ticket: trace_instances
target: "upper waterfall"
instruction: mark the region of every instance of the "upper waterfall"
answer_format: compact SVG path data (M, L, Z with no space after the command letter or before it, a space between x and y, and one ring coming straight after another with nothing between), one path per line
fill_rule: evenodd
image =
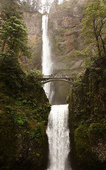
M52 73L52 66L51 51L49 39L47 34L48 30L48 15L43 15L42 18L42 40L43 44L42 53L42 71L43 75L51 75ZM51 89L51 88L50 84L52 83L48 83L44 85L44 89L49 100L50 103L52 99L53 91Z
M42 38L43 43L42 56L42 73L45 75L51 75L52 71L52 66L51 53L50 44L47 33L48 29L48 15L43 15L42 18L42 29L43 33Z

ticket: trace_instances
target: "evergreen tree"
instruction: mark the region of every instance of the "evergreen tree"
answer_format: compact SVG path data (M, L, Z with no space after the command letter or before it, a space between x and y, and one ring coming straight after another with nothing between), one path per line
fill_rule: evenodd
M25 77L25 75L20 64L19 64L17 56L13 51L9 50L7 51L9 52L1 53L0 56L0 86L3 82L3 86L5 83L5 86L10 88L11 90L13 89L17 90L17 88L20 88L22 86L24 77ZM5 90L4 87L3 90Z
M3 23L1 32L0 33L1 37L0 35L2 41L1 46L1 51L4 52L10 50L12 50L16 53L14 54L20 55L24 55L28 56L31 54L28 51L29 48L26 46L27 38L27 33L25 25L23 21L19 19L15 16L11 16L13 17L10 17L10 19L8 19Z
M90 49L91 47L94 55L94 53L100 57L104 56L106 53L106 6L102 5L99 0L98 0L94 3L90 3L89 6L85 12L85 18L83 20L83 27L82 31L85 37L85 43L90 46Z
M20 2L20 0L7 0L2 2L5 2L1 4L3 5L3 9L1 15L2 20L5 21L5 20L10 18L12 16L16 16L18 18L22 19L22 15L23 13L21 9Z
M26 44L28 39L27 36L27 32L26 27L23 20L21 19L22 17L22 13L19 8L19 5L17 0L7 0L7 2L5 5L1 15L1 22L2 20L0 27L1 28L0 33L0 75L0 82L2 82L7 86L10 88L14 88L16 89L21 87L22 85L24 73L21 66L20 65L18 58L23 55L30 57L31 55L30 51L29 53L29 48Z
M23 55L30 56L30 54L28 50L29 49L26 45L28 39L27 38L27 32L26 27L23 20L22 19L22 11L20 9L19 0L7 0L6 4L5 5L1 14L1 22L2 20L0 34L1 42L0 44L1 48L1 52L7 52L9 50L13 50L18 56Z

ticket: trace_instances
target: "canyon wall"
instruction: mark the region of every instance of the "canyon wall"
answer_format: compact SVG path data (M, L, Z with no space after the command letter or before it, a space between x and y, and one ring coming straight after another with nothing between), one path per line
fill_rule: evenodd
M83 12L85 8L84 4L82 5L75 1L70 1L68 2L64 2L63 4L56 6L54 7L56 8L52 8L50 13L49 16L49 35L51 40L52 52L52 56L54 64L54 74L60 74L64 75L75 76L78 72L82 70L82 68L83 58L75 56L75 50L81 50L83 49L82 42L83 41L81 33L82 25L82 19L84 16Z
M25 22L27 28L28 36L28 46L31 46L32 57L33 58L29 59L26 57L25 56L21 58L21 61L23 65L28 71L35 68L41 70L41 64L42 48L42 16L39 12L27 13L29 12L24 12L24 18L23 18Z

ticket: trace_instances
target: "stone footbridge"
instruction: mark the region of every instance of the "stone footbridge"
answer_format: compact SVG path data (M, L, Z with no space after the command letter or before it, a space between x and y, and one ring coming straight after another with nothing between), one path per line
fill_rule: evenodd
M74 80L74 78L72 77L65 76L67 77L63 76L65 77L51 77L47 76L49 77L37 78L37 80L42 82L43 84L54 81L61 81L72 84Z

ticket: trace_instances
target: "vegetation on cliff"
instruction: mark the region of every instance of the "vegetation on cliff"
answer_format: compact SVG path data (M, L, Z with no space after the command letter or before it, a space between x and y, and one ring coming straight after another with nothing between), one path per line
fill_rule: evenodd
M106 152L105 154L106 147L105 143L106 139L106 88L105 90L106 84L106 57L105 50L106 46L105 35L106 28L105 27L106 21L106 17L105 13L106 11L106 7L97 0L96 2L90 3L85 13L85 18L83 21L83 27L82 31L85 37L85 41L87 44L87 48L78 54L85 54L85 61L90 61L85 63L86 67L85 70L81 76L77 78L71 88L70 103L70 117L71 133L73 134L74 144L75 144L74 153L75 154L79 164L87 169L95 169L97 170L102 169L106 169Z
M48 157L47 159L48 145L46 133L47 120L50 107L48 100L42 87L41 83L37 81L37 77L41 77L42 75L40 71L36 70L31 70L29 73L25 72L19 62L20 56L25 55L28 57L32 55L31 54L28 49L30 48L26 45L28 39L27 38L27 34L26 27L22 18L22 12L17 10L19 3L18 5L17 1L8 0L7 3L3 9L1 14L0 33L0 170L12 170L10 169L18 170L24 170L46 169L47 163ZM11 11L8 10L9 5L13 10Z
M0 169L6 170L6 169L10 170L11 169L29 169L41 169L47 166L47 158L48 146L46 134L46 130L48 114L50 109L50 106L43 90L42 87L37 84L36 83L36 79L34 83L34 76L32 74L25 77L24 75L24 79L23 84L21 88L15 88L10 86L10 87L2 82L0 84L0 137L1 135L0 142ZM32 80L33 77L33 81Z

